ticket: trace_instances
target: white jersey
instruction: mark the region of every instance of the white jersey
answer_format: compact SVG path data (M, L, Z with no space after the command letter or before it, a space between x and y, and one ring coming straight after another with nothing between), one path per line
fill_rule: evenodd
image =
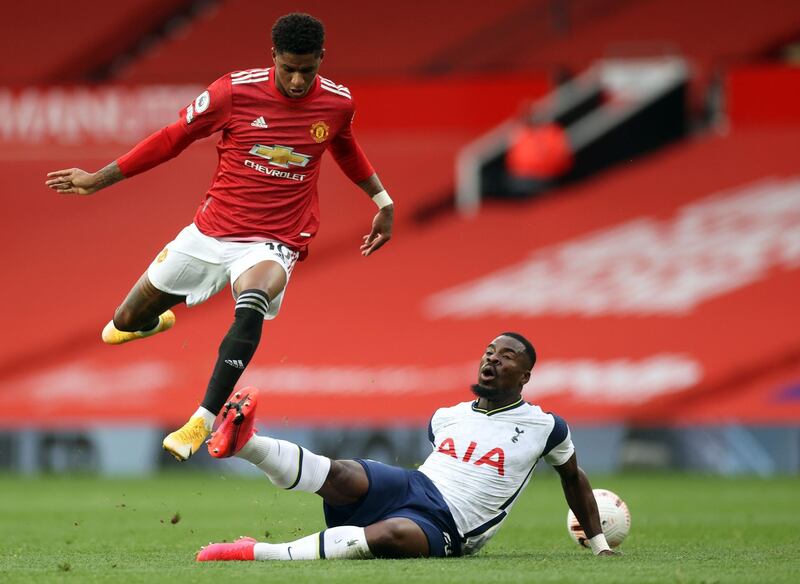
M468 554L476 552L497 532L519 495L530 481L535 466L540 458L555 466L564 464L575 453L567 424L559 416L543 412L540 407L521 401L496 410L488 411L477 408L474 402L464 402L452 407L440 408L434 413L429 426L429 437L434 449L419 470L431 479L441 493L451 512L461 536L463 553Z

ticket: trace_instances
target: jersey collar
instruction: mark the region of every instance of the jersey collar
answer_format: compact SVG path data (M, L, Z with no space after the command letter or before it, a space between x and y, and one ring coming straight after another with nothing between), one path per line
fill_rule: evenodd
M520 400L514 403L496 409L490 410L482 409L477 406L477 400L471 403L471 407L473 411L484 414L488 416L507 411L514 409L521 406L525 403L521 397Z

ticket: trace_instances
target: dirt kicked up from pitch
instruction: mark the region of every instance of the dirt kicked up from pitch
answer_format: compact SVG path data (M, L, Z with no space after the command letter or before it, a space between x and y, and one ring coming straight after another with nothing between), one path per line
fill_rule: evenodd
M565 528L566 508L558 482L552 474L536 477L499 533L478 556L456 559L387 561L248 562L196 564L194 554L202 544L249 535L263 541L288 541L324 528L319 499L313 495L279 492L265 480L183 472L148 479L110 480L87 477L56 477L22 478L8 475L0 476L0 582L193 582L249 581L335 583L373 582L394 583L538 582L647 583L797 582L800 571L800 480L796 478L763 479L725 479L667 474L592 476L593 487L612 489L626 500L632 513L632 532L623 545L624 557L596 559L570 541Z

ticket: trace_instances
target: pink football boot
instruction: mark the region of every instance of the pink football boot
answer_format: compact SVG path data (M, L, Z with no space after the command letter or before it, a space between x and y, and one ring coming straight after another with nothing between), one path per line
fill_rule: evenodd
M196 557L197 561L254 561L254 547L257 542L254 538L248 537L242 537L231 543L212 543L205 547L201 548Z
M257 405L258 389L253 386L234 391L222 411L222 421L218 428L212 434L207 443L209 452L212 457L223 458L232 456L239 451L255 432L253 427Z

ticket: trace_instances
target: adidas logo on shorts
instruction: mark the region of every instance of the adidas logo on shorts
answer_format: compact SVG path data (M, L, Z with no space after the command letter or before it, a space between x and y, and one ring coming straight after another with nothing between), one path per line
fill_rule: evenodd
M241 360L231 360L230 359L223 361L228 365L238 369L244 369L245 365L244 364Z

